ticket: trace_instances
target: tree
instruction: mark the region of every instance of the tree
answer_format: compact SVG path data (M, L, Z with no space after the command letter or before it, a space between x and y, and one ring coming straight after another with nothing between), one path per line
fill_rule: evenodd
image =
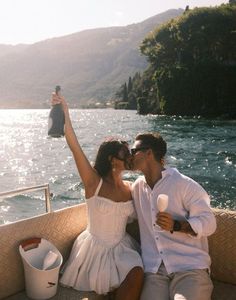
M128 98L128 91L126 81L124 85L123 96L123 101L126 102L127 102Z
M189 6L188 4L185 8L185 12L188 12L189 10Z
M162 111L167 114L179 114L194 115L199 114L205 116L218 116L223 114L236 117L236 103L235 99L236 91L236 30L236 6L228 5L221 5L223 6L212 8L198 8L191 10L186 10L184 14L179 18L173 20L153 30L143 41L140 48L142 53L146 55L150 64L148 68L149 72L148 77L148 81L142 80L144 87L148 87L148 91L142 97L142 103L145 103L145 109L152 108L156 104L156 111ZM143 77L146 76L144 71Z
M128 86L127 90L128 94L132 91L132 81L131 77L129 77Z

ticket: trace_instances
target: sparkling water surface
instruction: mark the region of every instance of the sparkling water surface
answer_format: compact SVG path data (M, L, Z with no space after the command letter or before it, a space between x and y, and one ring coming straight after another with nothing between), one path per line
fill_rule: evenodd
M71 110L71 115L75 131L82 146L90 161L94 161L98 147L104 139L111 136L125 139L132 144L137 133L151 131L160 131L168 144L168 151L166 159L168 166L177 167L181 172L199 182L211 196L211 203L213 207L236 209L236 183L235 179L236 169L236 121L212 120L206 120L198 117L192 118L172 116L140 116L133 111L106 109L95 109L93 110ZM0 192L4 192L34 185L49 183L52 196L51 205L54 210L84 202L84 190L70 151L64 138L51 138L47 136L49 110L44 110L0 110ZM35 192L9 198L0 199L0 224L6 223L44 213L45 209L44 192ZM133 181L137 178L138 173L126 172L123 177Z

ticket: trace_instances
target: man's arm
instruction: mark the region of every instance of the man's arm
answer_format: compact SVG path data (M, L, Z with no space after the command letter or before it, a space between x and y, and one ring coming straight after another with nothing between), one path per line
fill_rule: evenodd
M188 221L179 221L180 225L181 223L180 232L181 232L192 235L193 236L197 236L197 234L192 228Z
M197 238L201 238L203 236L207 237L214 233L216 229L216 220L213 212L210 206L210 198L206 191L197 183L193 181L190 181L185 192L185 196L183 199L183 203L185 208L188 213L186 220L190 225L193 231L197 233Z
M156 223L164 230L170 231L172 233L176 232L180 232L192 235L193 236L197 236L197 235L196 231L195 233L188 221L184 220L174 220L172 216L168 213L164 212L161 212L157 214L157 218Z

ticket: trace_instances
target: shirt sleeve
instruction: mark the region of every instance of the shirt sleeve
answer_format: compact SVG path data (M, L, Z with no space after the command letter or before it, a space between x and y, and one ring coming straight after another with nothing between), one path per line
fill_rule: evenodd
M184 205L188 212L188 216L187 220L195 233L197 234L196 238L200 238L204 236L207 237L214 233L216 229L216 220L213 212L210 206L210 199L207 193L199 184L194 181L190 181L187 186L184 197Z
M134 192L134 188L136 184L137 186L136 181L132 183L130 181L130 188L133 201L134 209L133 213L128 217L128 219L127 223L131 223L135 220L137 219L137 215L135 205Z

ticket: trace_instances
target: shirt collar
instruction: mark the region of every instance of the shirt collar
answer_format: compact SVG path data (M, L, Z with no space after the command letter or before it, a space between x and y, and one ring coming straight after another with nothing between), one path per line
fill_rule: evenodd
M165 170L164 170L160 173L162 173L162 177L157 183L156 181L155 187L156 185L157 184L166 177L169 176L170 176L174 173L176 169L175 168L167 167L166 166ZM141 180L145 183L144 184L148 186L148 184L147 183L144 175L142 175L140 179Z
M175 168L167 167L168 168L164 168L166 169L162 171L162 178L163 178L169 175L171 176L175 171Z

